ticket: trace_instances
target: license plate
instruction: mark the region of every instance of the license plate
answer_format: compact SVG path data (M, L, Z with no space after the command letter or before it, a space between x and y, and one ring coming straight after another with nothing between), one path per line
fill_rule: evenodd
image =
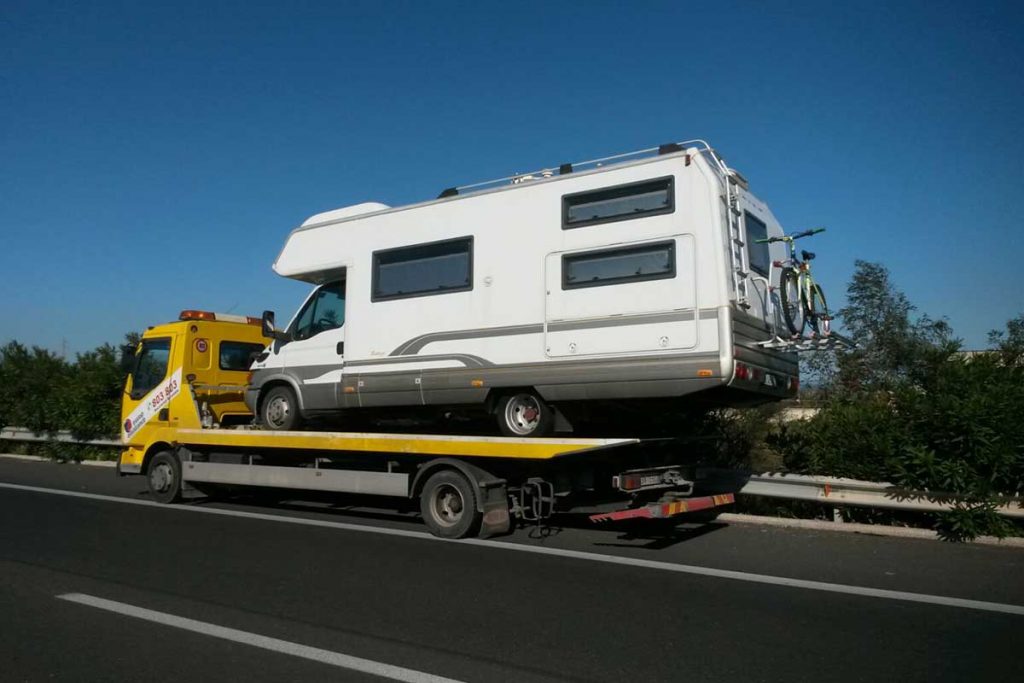
M765 385L771 387L777 387L777 382L775 376L766 372L764 381Z

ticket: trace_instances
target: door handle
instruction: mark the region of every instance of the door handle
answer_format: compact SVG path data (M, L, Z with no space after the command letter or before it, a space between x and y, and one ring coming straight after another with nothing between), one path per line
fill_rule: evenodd
M336 346L336 350L338 355L344 355L344 342L338 342Z

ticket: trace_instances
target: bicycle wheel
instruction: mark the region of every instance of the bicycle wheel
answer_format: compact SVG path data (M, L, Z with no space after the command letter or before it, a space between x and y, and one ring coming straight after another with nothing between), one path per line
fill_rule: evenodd
M810 326L817 335L826 336L830 333L830 319L827 306L826 298L820 285L816 283L812 283L810 287L805 317Z
M782 271L779 295L784 321L794 337L802 334L805 323L804 306L801 300L800 281L798 273L790 269Z

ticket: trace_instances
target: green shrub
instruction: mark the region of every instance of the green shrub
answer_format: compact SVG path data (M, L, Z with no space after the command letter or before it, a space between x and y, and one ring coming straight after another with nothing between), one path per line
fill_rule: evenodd
M72 364L50 351L36 347L30 349L14 341L0 347L0 427L15 426L27 428L38 434L52 436L65 429L79 440L92 440L115 437L119 433L120 401L128 361L131 357L137 335L127 335L127 344L119 350L108 344L78 355ZM95 456L94 450L51 441L38 447L40 452L56 459L78 459Z

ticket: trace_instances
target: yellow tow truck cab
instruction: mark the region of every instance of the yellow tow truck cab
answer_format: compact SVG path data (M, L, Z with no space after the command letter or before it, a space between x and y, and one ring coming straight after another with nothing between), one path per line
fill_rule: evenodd
M215 496L244 486L419 499L422 516L431 532L444 538L485 537L508 532L514 519L539 521L559 510L590 508L594 521L644 517L666 517L734 502L731 493L694 498L693 469L679 450L633 438L539 438L422 434L307 431L277 431L257 426L243 399L251 377L249 370L254 358L274 352L270 314L255 318L186 310L177 321L149 328L142 337L123 395L121 435L124 446L117 465L117 475L145 475L152 501L171 504L193 494ZM627 509L609 510L627 501Z
M157 431L169 428L197 428L214 424L228 426L252 422L252 415L244 403L244 394L253 358L264 350L270 340L263 336L260 318L186 309L180 315L179 320L147 328L137 349L134 364L125 385L121 414L121 435L125 448L120 459L120 470L125 473L140 473L146 451Z

